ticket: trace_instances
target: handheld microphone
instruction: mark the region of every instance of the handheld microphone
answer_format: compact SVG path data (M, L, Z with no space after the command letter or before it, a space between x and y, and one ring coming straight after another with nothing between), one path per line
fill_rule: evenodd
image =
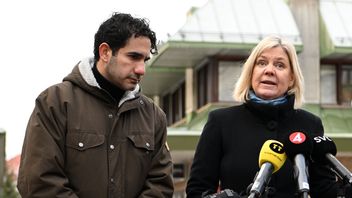
M329 164L335 173L343 182L347 183L352 184L352 175L350 171L339 161L337 160L335 156L337 152L336 146L332 139L326 136L317 136L313 138L314 140L314 144L313 151L311 156L314 161L320 163L325 164Z
M271 175L282 167L286 159L286 155L283 148L283 144L275 140L267 140L263 145L260 152L259 157L259 165L260 169L255 178L252 186L250 190L250 194L249 198L261 197L265 187L268 185Z
M310 190L309 186L308 177L308 168L306 162L306 156L310 156L311 153L313 148L313 144L312 142L306 134L302 132L294 132L290 134L289 135L284 142L285 146L285 150L288 157L289 158L294 162L294 176L297 181L298 192L304 196L302 197L308 197L309 190Z

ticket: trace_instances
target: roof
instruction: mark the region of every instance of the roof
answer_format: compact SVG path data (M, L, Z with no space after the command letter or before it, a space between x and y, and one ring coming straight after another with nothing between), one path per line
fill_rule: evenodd
M18 174L20 163L21 155L18 155L14 157L8 160L7 159L6 165L8 173L13 174L14 180L15 181L17 181Z
M248 55L251 49L261 40L266 36L273 34L285 37L290 40L297 46L301 46L302 44L298 28L291 12L287 4L282 0L209 0L204 6L191 13L183 27L172 36L171 36L167 42L160 46L162 52L151 59L150 67L194 67L201 62L204 57L218 55Z
M328 108L321 107L320 105L314 104L304 105L304 109L315 114L316 115L321 118L324 128L325 135L333 138L338 148L339 152L345 151L352 152L351 142L352 144L352 121L352 111L349 109L337 107L335 108L330 107ZM201 133L208 118L209 112L215 109L222 108L228 106L236 105L233 103L210 103L200 110L198 110L190 122L188 123L185 122L178 126L170 127L168 129L168 142L170 146L173 150L193 150L195 149Z
M153 57L148 64L149 70L142 83L143 92L147 94L160 94L162 89L169 87L175 82L182 80L185 76L180 74L174 81L159 79L161 75L172 76L172 71L168 72L165 68L178 68L183 69L191 67L196 67L209 57L217 56L221 57L235 56L243 59L247 58L252 48L263 38L268 35L273 34L282 36L292 41L296 46L298 52L302 47L302 43L298 29L292 14L287 4L282 0L209 0L204 6L194 10L189 16L185 24L163 44L159 45L159 54ZM158 76L159 68L163 68L162 74ZM156 86L155 81L160 82Z
M334 59L340 62L352 62L352 27L351 23L352 13L352 0L320 0L321 27L321 54L322 58L329 59Z
M296 44L301 44L301 41L298 29L288 6L284 1L280 0L211 0L201 8L195 11L188 20L186 24L174 35L170 39L170 41L210 42L239 43L239 44L248 43L257 44L265 35L275 34L284 36L290 39Z

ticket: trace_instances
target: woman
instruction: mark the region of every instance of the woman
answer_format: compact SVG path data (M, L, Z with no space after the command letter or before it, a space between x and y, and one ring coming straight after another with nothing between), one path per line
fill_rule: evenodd
M324 131L320 118L300 108L303 102L303 78L294 46L289 42L277 36L270 36L265 38L255 47L244 65L240 78L236 84L233 96L238 101L243 102L243 104L213 111L209 115L208 120L204 128L196 150L186 191L188 197L201 197L202 195L214 193L219 189L230 189L243 195L247 194L247 190L259 169L258 162L259 153L264 142L269 139L282 140L294 131L301 131L311 136L323 135ZM295 197L297 186L293 174L293 162L287 159L283 166L272 175L267 189L272 189L267 193L267 197L284 198ZM309 168L310 182L310 197L336 197L336 187L334 174L327 168L310 162Z

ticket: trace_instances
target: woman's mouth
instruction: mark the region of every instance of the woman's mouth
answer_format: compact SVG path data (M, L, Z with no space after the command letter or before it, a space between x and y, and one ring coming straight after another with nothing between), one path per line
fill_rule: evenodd
M264 80L266 81L261 81L262 84L271 85L275 85L277 84L273 81L272 81Z

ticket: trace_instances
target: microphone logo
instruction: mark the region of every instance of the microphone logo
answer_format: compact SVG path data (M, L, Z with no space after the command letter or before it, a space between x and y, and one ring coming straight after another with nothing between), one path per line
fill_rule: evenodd
M271 150L275 152L275 153L282 154L284 153L284 150L282 144L281 144L277 142L272 142L269 146Z
M259 167L261 167L263 163L270 162L274 167L274 172L281 168L285 161L287 156L284 150L284 146L281 142L274 140L267 140L263 145L259 155Z
M290 134L289 138L290 142L292 142L294 144L303 144L301 143L305 142L306 138L306 135L302 132L294 132Z
M323 141L326 142L324 141L328 141L332 142L332 139L328 138L330 137L324 136L317 136L313 138L317 144L318 143L319 143Z

